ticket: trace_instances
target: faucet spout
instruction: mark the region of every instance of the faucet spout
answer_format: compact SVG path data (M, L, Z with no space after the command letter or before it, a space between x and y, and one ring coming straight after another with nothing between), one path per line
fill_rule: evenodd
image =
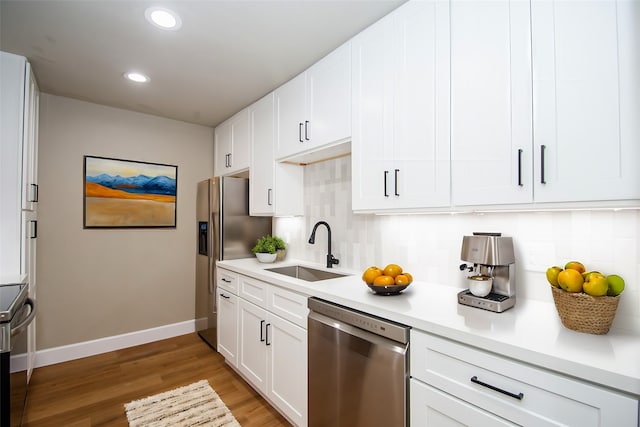
M331 229L328 223L324 221L318 221L314 226L308 241L311 245L315 243L315 236L317 228L321 225L323 225L327 228L328 236L328 252L326 258L326 267L331 269L333 265L339 264L339 260L335 258L331 252Z

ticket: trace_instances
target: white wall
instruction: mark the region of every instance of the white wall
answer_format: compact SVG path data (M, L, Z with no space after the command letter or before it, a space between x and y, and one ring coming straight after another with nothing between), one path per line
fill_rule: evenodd
M37 341L39 350L137 331L194 319L196 238L195 217L196 183L213 175L213 129L181 122L51 95L43 94L41 99L39 153L39 212L37 269L38 291ZM83 155L90 155L178 165L177 224L176 229L83 229Z
M597 270L607 274L619 274L626 280L626 289L622 296L613 327L640 329L640 210L628 211L586 211L465 214L394 215L390 216L356 215L351 212L351 168L350 157L305 166L305 216L298 218L279 218L274 221L274 232L289 242L288 256L323 264L327 248L325 227L319 229L314 246L306 243L315 221L325 220L331 225L333 253L340 261L340 266L361 270L371 265L383 266L389 263L397 263L412 274L417 282L437 283L464 288L464 274L459 271L462 236L477 231L495 231L514 238L516 258L518 296L552 302L552 297L544 273L549 265L562 265L571 260L580 260L590 270Z

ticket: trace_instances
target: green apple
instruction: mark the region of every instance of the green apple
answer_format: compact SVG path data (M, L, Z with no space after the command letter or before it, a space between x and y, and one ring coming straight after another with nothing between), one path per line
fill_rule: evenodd
M616 296L622 293L624 289L625 285L623 278L617 275L607 275L608 290L607 295L612 296Z
M603 296L607 294L609 287L608 282L606 277L600 273L592 272L588 277L588 279L584 282L583 287L583 291L588 294L594 296Z
M557 279L558 275L562 270L562 268L558 266L551 266L553 267L549 267L546 271L546 277L549 283L554 286L559 287L558 281Z

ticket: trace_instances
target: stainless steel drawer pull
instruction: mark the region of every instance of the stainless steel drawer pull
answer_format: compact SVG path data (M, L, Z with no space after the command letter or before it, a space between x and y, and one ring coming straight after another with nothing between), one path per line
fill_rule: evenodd
M470 378L471 382L475 383L493 390L519 400L523 399L524 395L523 393L515 394L502 389L497 387L483 382L479 380L478 380L477 376L474 376Z
M226 299L230 299L230 297L225 295L222 293L219 294L219 295L224 298Z
M222 281L227 283L231 283L231 280L229 280L225 278L221 278Z

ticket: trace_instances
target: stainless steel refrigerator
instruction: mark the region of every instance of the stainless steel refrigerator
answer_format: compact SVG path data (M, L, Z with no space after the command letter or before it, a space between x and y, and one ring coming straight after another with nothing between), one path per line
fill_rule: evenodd
M197 228L198 238L196 262L196 324L199 336L216 350L217 342L216 261L253 257L251 250L259 237L272 233L272 222L270 217L249 217L249 182L247 178L225 177L218 177L197 183Z

